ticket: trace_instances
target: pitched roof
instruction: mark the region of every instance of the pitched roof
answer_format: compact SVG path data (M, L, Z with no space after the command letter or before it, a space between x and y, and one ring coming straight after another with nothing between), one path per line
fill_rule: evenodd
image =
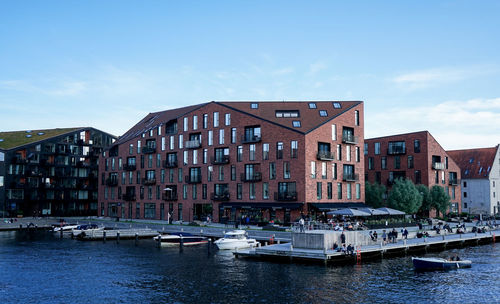
M494 161L496 153L498 147L493 147L489 148L469 149L462 150L447 151L448 155L455 161L461 170L461 175L462 179L483 179L488 177L490 171Z
M383 136L370 138L366 138L365 141L370 141L378 139L393 137L399 137L403 136L406 137L411 135L420 134L427 135L431 134L429 132L425 130L426 131L419 131L407 133L396 134Z
M222 101L217 103L221 104L233 109L271 122L303 133L307 133L313 130L355 106L361 104L363 101L284 101L280 102L272 101L264 101L260 102L252 101ZM298 117L278 117L277 112L288 113L292 111L298 111ZM300 127L293 127L293 121L300 121ZM320 115L320 111L325 111L326 116ZM257 107L252 107L252 105L257 105Z
M0 132L0 149L8 150L17 147L24 145L33 143L74 131L83 128L58 128L54 129L30 130L16 131L4 132Z
M208 103L202 103L204 104L199 104L175 109L162 111L158 112L150 113L130 129L113 144L115 145L120 144L131 139L136 137L148 131L164 124L171 120L176 119L186 114L207 104Z

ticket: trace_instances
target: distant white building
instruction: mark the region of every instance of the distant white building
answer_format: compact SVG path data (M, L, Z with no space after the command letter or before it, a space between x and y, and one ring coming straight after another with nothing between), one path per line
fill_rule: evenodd
M471 214L478 214L491 215L500 213L500 154L499 145L495 146L497 147L448 151L447 152L459 166L461 171L462 207L463 212L467 212Z

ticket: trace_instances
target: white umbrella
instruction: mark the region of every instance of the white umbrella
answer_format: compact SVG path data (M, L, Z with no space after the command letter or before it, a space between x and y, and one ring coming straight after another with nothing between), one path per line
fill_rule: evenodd
M371 214L369 213L354 209L348 208L343 208L345 209L341 209L327 212L327 214L333 215L337 215L356 216L370 216Z
M367 208L358 208L358 210L369 213L372 215L389 215L389 212L376 209L365 207Z
M386 207L381 207L383 208L377 208L377 210L384 211L388 213L390 215L404 215L407 213L398 210Z

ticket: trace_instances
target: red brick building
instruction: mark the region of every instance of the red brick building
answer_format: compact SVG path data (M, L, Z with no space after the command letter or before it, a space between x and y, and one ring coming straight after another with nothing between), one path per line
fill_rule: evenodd
M364 202L364 162L361 150L364 136L363 123L363 103L359 101L322 102L212 102L149 114L121 137L101 158L100 175L99 214L103 216L116 216L124 218L136 218L167 219L169 213L173 220L205 220L208 214L216 221L233 221L247 215L252 223L274 220L287 223L296 219L301 213L314 215L318 212L338 206L356 205Z
M425 131L367 139L364 144L365 164L365 178L367 182L383 184L390 189L395 179L400 177L410 179L416 184L423 184L430 188L435 185L443 186L451 199L451 212L461 212L460 168L457 165L429 132Z

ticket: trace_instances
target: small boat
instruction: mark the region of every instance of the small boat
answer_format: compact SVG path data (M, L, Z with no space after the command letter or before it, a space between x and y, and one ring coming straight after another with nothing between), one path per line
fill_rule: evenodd
M163 234L159 236L154 237L153 239L158 242L158 238L160 237L161 246L176 246L180 245L182 239L183 245L195 245L208 243L208 239L206 237L193 235L189 233L183 232L175 232L173 233Z
M79 225L75 228L72 230L73 236L75 236L76 237L81 235L82 237L86 235L87 234L94 232L92 231L104 230L104 227L100 227L96 224L86 224L84 225Z
M248 234L245 230L236 230L225 233L224 237L214 242L217 245L218 249L225 250L233 250L247 248L251 248L255 247L259 244L255 239L251 239L247 238Z
M80 225L74 224L64 224L60 226L56 226L53 228L53 232L60 232L61 230L65 233L69 233L73 231L72 230L77 228Z
M451 269L466 268L470 268L472 263L470 260L459 260L457 261L453 260L449 260L441 258L420 258L412 257L412 261L415 269L418 270L444 270Z

